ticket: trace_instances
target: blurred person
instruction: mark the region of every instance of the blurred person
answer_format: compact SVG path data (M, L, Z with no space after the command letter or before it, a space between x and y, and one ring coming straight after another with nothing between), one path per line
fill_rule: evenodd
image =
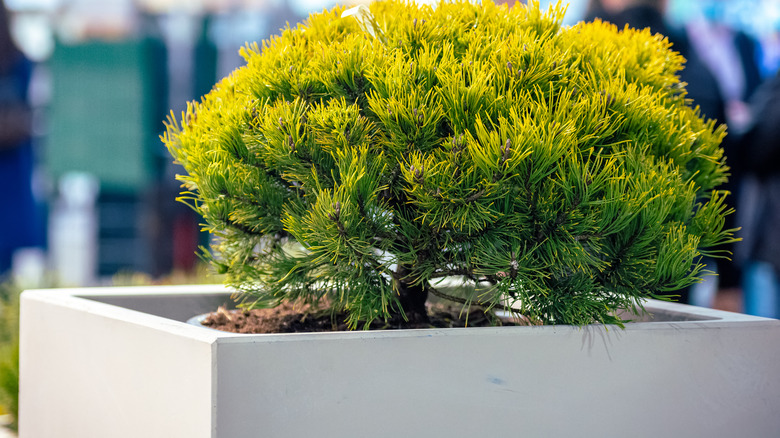
M685 34L669 26L665 20L666 0L591 0L586 15L586 20L601 19L622 28L627 25L639 29L649 28L651 32L663 35L672 43L672 48L680 53L686 60L684 68L679 74L681 81L686 83L687 98L692 99L694 105L698 106L703 116L719 123L726 123L725 101L721 93L716 77L690 46ZM719 275L719 288L738 288L740 284L740 272L733 263L721 259L716 262ZM679 296L679 302L691 303L691 287L674 293ZM734 214L727 216L726 228L734 228ZM720 188L731 191L729 187Z
M672 48L686 58L685 68L679 73L681 81L685 82L688 95L699 108L704 116L722 123L726 121L723 97L719 90L717 79L698 55L692 50L685 33L673 28L668 25L664 15L667 4L667 0L591 0L586 13L587 22L596 18L610 22L621 28L627 25L639 29L649 28L651 32L662 34L672 43Z
M760 60L760 71L763 78L771 77L780 67L780 29L776 29L763 35L759 43L759 48L761 53Z
M780 228L778 224L780 220L780 71L756 91L750 107L752 122L742 139L740 149L743 154L742 160L747 177L739 207L740 221L743 226L742 234L743 242L737 255L743 261L745 268L743 291L745 313L760 316L776 318L780 317Z
M38 218L32 187L32 177L34 158L31 136L31 110L28 99L28 89L32 73L33 65L15 45L10 30L9 15L3 0L0 0L0 192L2 196L0 207L0 277L10 269L13 253L21 247L42 246L42 233Z
M731 131L737 133L743 132L749 119L747 103L762 81L761 67L759 60L761 52L759 42L744 32L727 24L725 20L726 1L710 1L704 3L699 14L693 19L685 23L686 36L692 49L716 77L719 89L725 100L726 121Z
M748 104L763 81L761 70L761 46L758 41L744 32L726 23L726 9L728 5L726 1L709 1L701 4L699 15L685 23L685 33L692 51L706 64L717 80L717 85L724 100L724 120L728 126L728 133L722 144L731 172L730 180L722 188L732 193L728 201L730 207L737 209L737 213L727 217L726 228L743 228L736 236L744 238L752 224L746 221L754 212L741 212L740 210L753 208L752 202L744 202L741 197L757 195L756 187L746 187L746 177L752 173L745 160L750 158L744 147L753 141L742 139L751 122L751 112L757 115L755 105L752 111ZM721 259L717 261L719 291L722 296L743 294L742 286L747 280L743 271L745 256L738 256L737 252L751 252L740 247L746 243L741 243L728 248L734 255L734 261Z
M655 33L661 33L666 36L668 32L667 26L663 16L663 12L666 6L666 0L590 0L586 14L586 22L598 18L614 24L621 28L627 24L634 28L641 29L648 27Z

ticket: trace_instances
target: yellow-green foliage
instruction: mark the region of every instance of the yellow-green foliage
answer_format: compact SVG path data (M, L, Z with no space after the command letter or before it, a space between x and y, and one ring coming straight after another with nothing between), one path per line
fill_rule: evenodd
M18 397L19 387L18 383L19 369L19 299L20 291L8 282L0 282L0 411L10 416L11 420L7 427L16 431L18 419Z
M662 36L596 21L563 28L560 6L542 14L537 4L509 8L491 3L443 2L434 8L389 0L351 10L342 18L342 7L312 15L304 24L282 30L281 35L241 49L247 64L216 85L200 102L191 103L179 122L172 117L164 140L175 159L185 167L183 199L202 213L215 237L214 262L226 274L228 283L247 293L251 304L268 305L287 299L329 297L330 303L349 312L352 326L401 313L406 293L447 295L435 288L437 279L459 275L479 287L462 301L491 308L513 306L533 320L548 323L622 322L613 316L615 308L641 308L642 298L663 296L698 281L701 254L732 238L723 228L723 194L713 190L727 178L720 142L726 129L703 120L687 100L677 74L685 61Z

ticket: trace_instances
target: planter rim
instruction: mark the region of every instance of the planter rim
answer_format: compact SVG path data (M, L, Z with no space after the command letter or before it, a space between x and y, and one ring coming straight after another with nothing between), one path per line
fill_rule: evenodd
M697 319L684 321L642 321L627 323L624 330L614 325L593 324L581 327L564 325L487 327L412 329L396 330L348 331L304 333L258 334L244 334L224 332L112 304L101 302L99 298L136 297L164 297L230 294L234 290L219 284L202 285L90 287L80 288L38 289L23 291L25 298L80 310L121 321L151 326L170 333L210 343L219 342L240 342L309 340L313 339L374 338L424 337L441 336L470 336L491 333L502 335L538 335L543 332L551 335L560 332L580 331L586 334L590 331L622 334L636 330L654 330L707 329L772 323L780 325L780 320L656 300L646 300L645 307L649 312L658 311L674 314L686 314L688 310Z

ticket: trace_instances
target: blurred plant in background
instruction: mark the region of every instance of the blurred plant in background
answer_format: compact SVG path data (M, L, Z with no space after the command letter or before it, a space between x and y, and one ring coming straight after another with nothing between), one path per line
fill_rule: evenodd
M18 403L19 349L19 299L20 291L13 283L0 283L0 407L5 414L10 416L11 420L6 426L15 431L17 427Z

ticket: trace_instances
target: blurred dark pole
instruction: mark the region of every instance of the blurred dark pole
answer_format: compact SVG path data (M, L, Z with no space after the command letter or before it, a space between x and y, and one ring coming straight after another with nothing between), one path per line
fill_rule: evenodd
M0 192L3 196L0 206L0 277L10 269L14 252L23 247L43 247L44 232L40 210L34 197L32 181L35 162L32 137L32 110L28 98L29 88L33 71L33 64L17 47L12 37L10 25L10 17L3 0L0 0Z

